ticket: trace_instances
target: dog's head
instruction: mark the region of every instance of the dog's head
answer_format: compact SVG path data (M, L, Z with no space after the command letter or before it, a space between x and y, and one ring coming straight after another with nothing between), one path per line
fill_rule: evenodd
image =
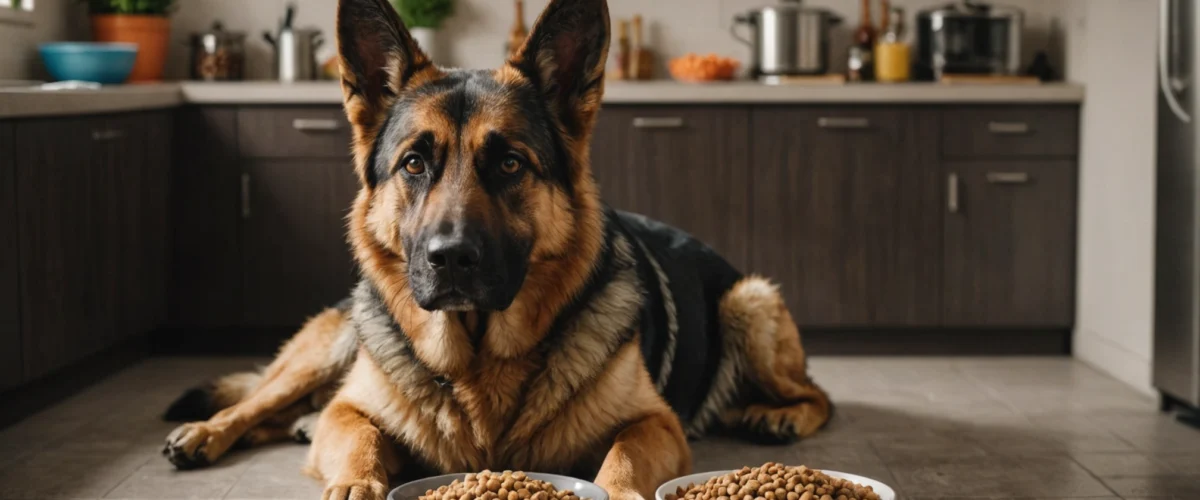
M354 129L356 171L363 186L352 215L351 235L360 264L387 272L404 272L415 302L425 310L504 310L513 302L532 264L566 257L577 229L580 198L596 196L588 159L591 131L600 107L609 39L608 9L605 0L553 0L537 22L523 48L497 70L444 70L432 65L386 0L339 0L337 26L346 112Z

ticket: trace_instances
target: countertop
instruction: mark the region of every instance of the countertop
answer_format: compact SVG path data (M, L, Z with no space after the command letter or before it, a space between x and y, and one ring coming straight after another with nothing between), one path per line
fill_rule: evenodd
M1081 103L1084 98L1084 86L1064 83L1041 85L948 85L929 83L820 85L786 85L772 86L749 82L705 84L684 84L668 80L644 83L609 82L603 102L610 104L677 104L688 103L711 104L784 103L902 104L911 103L935 104L972 103ZM86 114L172 107L184 104L226 104L255 105L300 104L341 104L341 90L337 82L320 82L285 84L264 81L228 83L187 82L107 87L101 90L47 91L14 88L0 89L0 118Z

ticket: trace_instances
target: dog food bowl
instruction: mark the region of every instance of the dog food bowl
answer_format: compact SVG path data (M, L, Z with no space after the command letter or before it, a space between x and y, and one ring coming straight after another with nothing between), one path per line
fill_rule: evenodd
M667 494L674 493L680 486L685 488L690 484L701 484L712 478L735 472L734 470L725 470L693 474L675 479L660 486L656 492L656 500L665 500ZM857 475L822 469L817 469L829 476L836 478L848 480L864 486L870 486L879 496L881 500L896 500L896 495L894 490L882 482L872 479Z
M570 490L582 499L603 500L608 500L609 496L605 490L594 483L566 476L550 474L526 472L525 475L530 478L550 483L559 491ZM392 490L388 496L388 500L416 500L427 491L451 484L455 480L464 480L467 474L448 474L414 481L404 484Z

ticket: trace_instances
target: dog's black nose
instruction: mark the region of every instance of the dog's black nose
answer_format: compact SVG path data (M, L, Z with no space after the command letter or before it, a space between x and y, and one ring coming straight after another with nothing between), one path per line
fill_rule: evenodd
M482 250L481 245L477 240L461 235L435 235L429 240L427 248L427 260L434 269L449 271L453 273L474 271L480 263Z

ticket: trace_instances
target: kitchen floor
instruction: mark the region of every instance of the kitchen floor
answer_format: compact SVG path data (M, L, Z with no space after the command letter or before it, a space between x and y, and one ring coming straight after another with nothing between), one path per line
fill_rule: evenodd
M809 440L786 447L757 447L721 437L694 443L695 470L703 471L776 461L854 473L879 479L895 487L904 499L991 498L995 499L1138 498L1200 499L1200 431L1183 426L1156 412L1156 401L1068 358L814 358L812 362L815 379L830 391L838 410L828 428ZM185 388L214 375L247 368L262 360L242 358L159 358L142 362L96 384L85 392L0 432L0 498L7 499L265 499L320 498L320 486L299 473L307 447L293 443L234 453L206 470L177 472L158 454L163 438L174 426L157 420L158 413Z

